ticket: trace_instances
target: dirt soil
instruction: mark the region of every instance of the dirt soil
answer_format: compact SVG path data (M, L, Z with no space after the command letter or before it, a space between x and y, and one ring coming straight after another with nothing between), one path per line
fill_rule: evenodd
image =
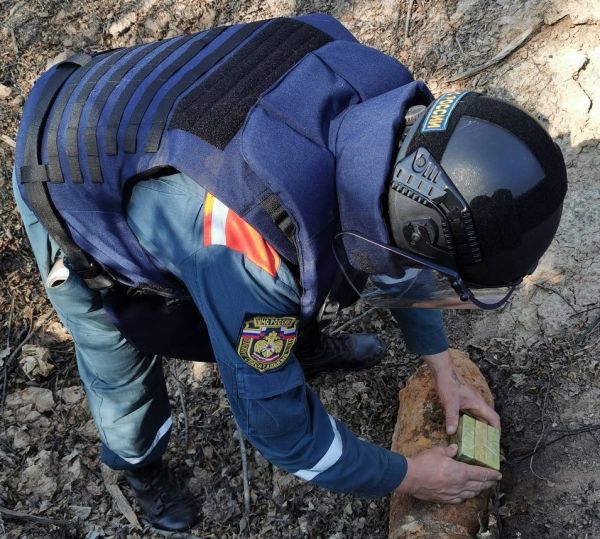
M481 537L539 538L600 538L600 247L600 5L597 0L328 1L255 0L194 2L190 0L100 1L0 0L0 282L0 398L0 507L53 520L36 522L0 517L0 538L82 537L153 537L153 531L136 529L123 514L128 508L110 498L100 471L96 435L79 385L71 340L49 308L11 196L10 183L14 141L23 101L38 74L53 62L79 51L96 51L196 31L212 25L317 11L329 12L339 18L360 40L402 60L436 92L469 88L514 100L544 123L566 155L570 184L562 223L555 242L534 273L505 309L492 313L449 312L447 320L452 346L469 352L487 376L503 420L504 477L493 499L489 528L483 527ZM244 511L241 459L235 427L218 374L212 366L169 362L168 370L175 424L169 457L202 505L202 519L193 532L197 537L387 538L388 499L367 500L327 492L276 470L249 447L250 513ZM380 333L390 347L385 362L368 373L322 375L312 383L330 412L366 439L389 447L397 411L397 392L419 361L408 355L392 319L385 313L373 313L349 325L348 330ZM28 349L28 366L47 371L26 377L18 348L37 324L42 327L28 342L42 348ZM473 76L449 82L466 71L484 64L503 51L510 54ZM359 304L341 315L336 327L361 313L366 308ZM133 504L129 490L120 482L120 487Z

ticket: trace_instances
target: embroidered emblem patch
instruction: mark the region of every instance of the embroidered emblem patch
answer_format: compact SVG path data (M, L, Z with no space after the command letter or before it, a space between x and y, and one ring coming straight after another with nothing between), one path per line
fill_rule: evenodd
M422 133L443 131L447 128L452 112L458 103L469 91L465 91L463 92L449 92L444 94L437 99L431 108L423 124L421 131Z
M245 318L237 349L238 355L249 365L261 372L265 372L280 367L288 358L296 341L298 320L294 317L249 316Z

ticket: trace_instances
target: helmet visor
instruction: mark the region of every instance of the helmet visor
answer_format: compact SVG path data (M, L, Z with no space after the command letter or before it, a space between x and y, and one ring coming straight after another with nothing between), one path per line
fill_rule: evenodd
M385 308L485 309L490 310L499 308L507 302L518 283L512 283L505 287L483 288L471 288L464 283L456 271L436 264L422 257L395 247L378 243L353 232L344 232L337 235L334 241L334 252L340 268L351 286L360 297L371 306ZM344 243L349 241L352 245L352 251L367 253L378 261L385 260L389 267L389 272L378 263L375 272L372 267L366 269L364 264L352 263L346 254Z

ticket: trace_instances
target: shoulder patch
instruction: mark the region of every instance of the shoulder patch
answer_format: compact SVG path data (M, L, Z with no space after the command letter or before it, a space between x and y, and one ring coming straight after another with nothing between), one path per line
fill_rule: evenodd
M294 317L273 317L261 315L246 315L236 351L243 361L260 372L265 372L276 369L284 364L289 356L296 341L297 333L298 319Z
M442 95L434 102L425 120L421 129L422 133L445 131L448 125L452 113L458 102L470 91L465 91L461 92L449 92Z

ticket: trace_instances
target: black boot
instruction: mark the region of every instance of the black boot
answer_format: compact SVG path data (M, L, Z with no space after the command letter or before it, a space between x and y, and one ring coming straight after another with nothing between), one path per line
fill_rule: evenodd
M189 530L197 520L198 508L192 497L178 486L167 465L160 460L144 467L125 471L124 476L133 490L139 505L152 525L157 528L170 531L178 531Z
M383 343L375 334L345 334L337 336L330 336L320 333L315 328L311 328L300 337L298 345L295 349L295 353L302 366L306 378L309 379L324 371L335 369L346 370L358 370L370 368L381 362L385 353L385 347Z

